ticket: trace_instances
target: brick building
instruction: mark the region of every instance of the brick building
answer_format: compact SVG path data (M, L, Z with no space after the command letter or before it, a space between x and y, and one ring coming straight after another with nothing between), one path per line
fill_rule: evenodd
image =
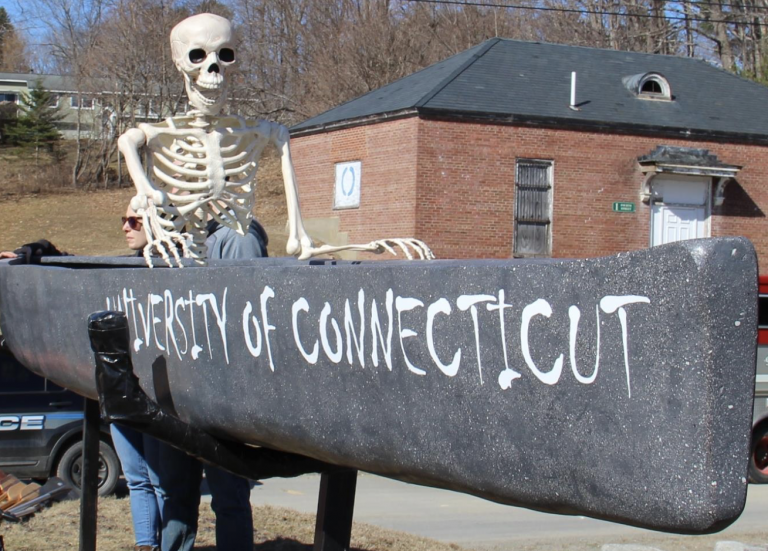
M304 216L322 239L332 243L366 242L381 237L412 236L426 241L440 258L500 258L534 256L570 258L600 256L691 237L743 235L753 240L761 260L768 259L768 185L768 89L695 59L497 39L491 40L299 124L292 129L292 149Z

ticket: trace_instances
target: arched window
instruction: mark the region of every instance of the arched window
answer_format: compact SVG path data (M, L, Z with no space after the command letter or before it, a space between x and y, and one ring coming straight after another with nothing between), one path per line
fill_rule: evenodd
M640 80L638 92L638 96L648 99L656 99L671 100L671 90L668 81L661 75L657 73L646 73Z
M662 88L658 81L653 79L649 79L644 83L640 92L643 93L662 94Z
M653 72L635 75L623 79L625 86L639 98L657 100L672 101L672 97L671 88L666 78L659 73Z

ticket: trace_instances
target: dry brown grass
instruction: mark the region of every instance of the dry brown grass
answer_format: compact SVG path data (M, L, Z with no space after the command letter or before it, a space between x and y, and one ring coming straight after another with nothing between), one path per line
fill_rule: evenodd
M78 549L79 519L79 501L65 501L54 505L36 514L28 521L18 524L0 523L0 535L4 536L7 551L42 551ZM253 515L255 531L254 535L255 551L310 551L312 547L315 519L314 515L302 513L289 509L268 506L254 507ZM354 523L352 534L352 549L359 551L458 551L461 547L360 523ZM98 551L127 551L133 549L133 540L128 499L111 497L99 500L97 547ZM215 551L215 527L214 518L208 503L203 503L200 508L200 520L197 541L195 549L202 551Z
M8 197L39 193L51 193L66 189L71 188L72 161L58 159L43 151L38 153L28 149L4 147L0 152L0 197ZM67 153L63 152L65 158ZM64 150L72 148L68 147Z
M42 187L36 193L20 192L17 177L34 172L29 166L12 157L5 149L0 154L0 219L3 223L0 227L0 250L12 250L23 244L45 238L61 249L73 254L98 256L128 254L119 220L134 192L133 188L88 192ZM257 195L256 217L266 228L270 237L269 251L271 256L285 256L287 211L279 162L274 155L267 155L259 168L259 180Z

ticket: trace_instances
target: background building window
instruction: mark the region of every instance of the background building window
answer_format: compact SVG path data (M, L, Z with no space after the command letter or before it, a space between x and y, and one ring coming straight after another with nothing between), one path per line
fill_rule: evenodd
M552 161L518 159L516 166L514 217L513 256L518 257L543 256L551 256L552 179L553 167Z
M94 98L87 96L79 96L79 107L78 104L78 96L71 96L70 100L70 104L72 108L86 109L94 109Z
M0 102L6 102L17 103L18 101L18 95L14 93L0 92Z

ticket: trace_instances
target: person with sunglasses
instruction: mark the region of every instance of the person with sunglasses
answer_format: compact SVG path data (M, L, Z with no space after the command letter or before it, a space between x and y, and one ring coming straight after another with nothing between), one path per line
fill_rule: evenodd
M118 423L111 423L110 430L114 446L120 461L129 492L130 504L135 540L135 551L156 551L160 549L162 525L162 515L165 492L160 485L159 474L159 457L161 442L150 436ZM141 252L148 241L144 231L141 218L128 206L126 213L122 218L122 229L129 249Z
M216 541L218 551L253 551L253 528L250 501L250 484L248 480L209 465L203 465L198 459L143 434L141 443L129 434L135 444L125 452L130 470L141 475L144 479L128 486L136 488L137 509L141 511L134 521L138 549L150 551L155 547L139 548L139 537L154 529L145 519L149 516L162 519L160 547L163 551L192 551L196 538L203 471L212 497L211 505L216 517ZM211 220L207 225L208 237L206 241L209 259L237 259L266 257L268 240L266 232L256 220L252 220L248 233L244 236ZM129 206L122 220L127 245L140 256L148 241L141 219ZM136 460L136 451L145 451L145 469ZM160 497L157 508L153 510L153 503L150 487ZM127 429L112 424L113 430L124 433ZM134 492L131 496L133 510ZM122 458L119 448L118 455Z

